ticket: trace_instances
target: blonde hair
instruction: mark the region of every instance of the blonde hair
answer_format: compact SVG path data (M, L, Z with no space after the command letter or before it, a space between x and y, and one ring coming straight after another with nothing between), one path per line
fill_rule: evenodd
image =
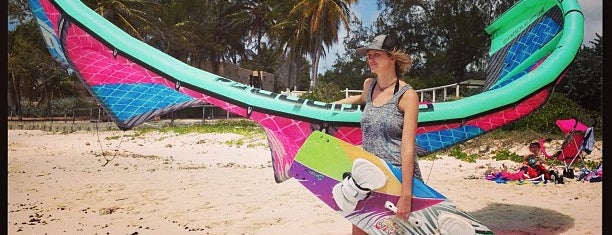
M408 72L411 68L412 64L412 60L410 56L411 55L406 54L403 50L394 49L388 53L394 58L396 62L395 64L396 76L401 77Z

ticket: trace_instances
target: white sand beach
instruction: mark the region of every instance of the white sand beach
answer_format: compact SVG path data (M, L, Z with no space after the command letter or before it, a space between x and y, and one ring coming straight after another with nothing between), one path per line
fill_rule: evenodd
M238 134L181 134L154 132L135 137L132 131L77 132L66 134L32 130L8 130L8 234L267 234L311 234L315 235L350 234L351 224L314 196L294 179L279 184L274 181L270 153L266 139L248 139ZM462 162L452 157L442 156L439 160L419 160L426 183L445 195L461 209L467 211L498 234L602 234L602 183L590 183L567 179L565 184L526 185L500 184L481 178L489 165L498 168L503 163L510 167L517 164L507 161L479 160L475 163ZM601 145L599 141L589 158L601 158Z

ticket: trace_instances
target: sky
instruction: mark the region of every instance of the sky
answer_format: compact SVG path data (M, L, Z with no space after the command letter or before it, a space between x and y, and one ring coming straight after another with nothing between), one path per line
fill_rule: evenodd
M593 41L596 33L603 36L602 24L603 18L603 0L577 0L580 6L584 15L584 31L585 29L583 44L584 45L590 46L589 41ZM376 0L359 0L357 3L351 6L351 10L363 21L364 25L369 25L378 15L378 11L376 3ZM339 42L330 48L325 58L321 58L321 62L319 66L319 73L323 73L327 70L331 68L336 58L336 53L342 54L344 52L344 48L340 45L347 33L343 28L340 31Z

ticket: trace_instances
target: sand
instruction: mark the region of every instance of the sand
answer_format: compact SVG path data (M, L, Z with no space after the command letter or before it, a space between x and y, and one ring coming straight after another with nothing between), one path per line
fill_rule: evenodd
M68 134L31 130L8 130L8 234L316 234L350 234L351 224L314 196L293 178L280 184L274 181L269 148L265 139L251 139L235 134L183 134L152 132L137 136L132 131L80 131ZM489 166L498 169L503 164L511 168L518 164L507 161L479 160L475 163L467 163L448 156L441 156L435 160L419 160L426 183L445 195L461 209L471 214L498 234L602 234L602 183L592 183L566 179L566 184L523 185L501 184L483 179L484 172ZM590 158L601 158L601 143L598 142Z

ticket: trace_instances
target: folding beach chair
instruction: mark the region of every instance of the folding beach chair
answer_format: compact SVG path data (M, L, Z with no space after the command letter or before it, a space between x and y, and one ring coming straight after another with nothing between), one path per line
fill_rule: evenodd
M561 146L560 150L559 150L553 154L549 154L544 147L543 143L546 139L539 139L540 147L542 152L546 158L552 158L564 164L563 176L569 178L574 178L572 164L576 162L576 160L580 158L582 166L585 166L583 157L582 156L583 153L589 154L593 151L594 138L593 129L592 127L588 127L574 118L570 119L561 119L556 121L556 124L565 135L564 141Z

